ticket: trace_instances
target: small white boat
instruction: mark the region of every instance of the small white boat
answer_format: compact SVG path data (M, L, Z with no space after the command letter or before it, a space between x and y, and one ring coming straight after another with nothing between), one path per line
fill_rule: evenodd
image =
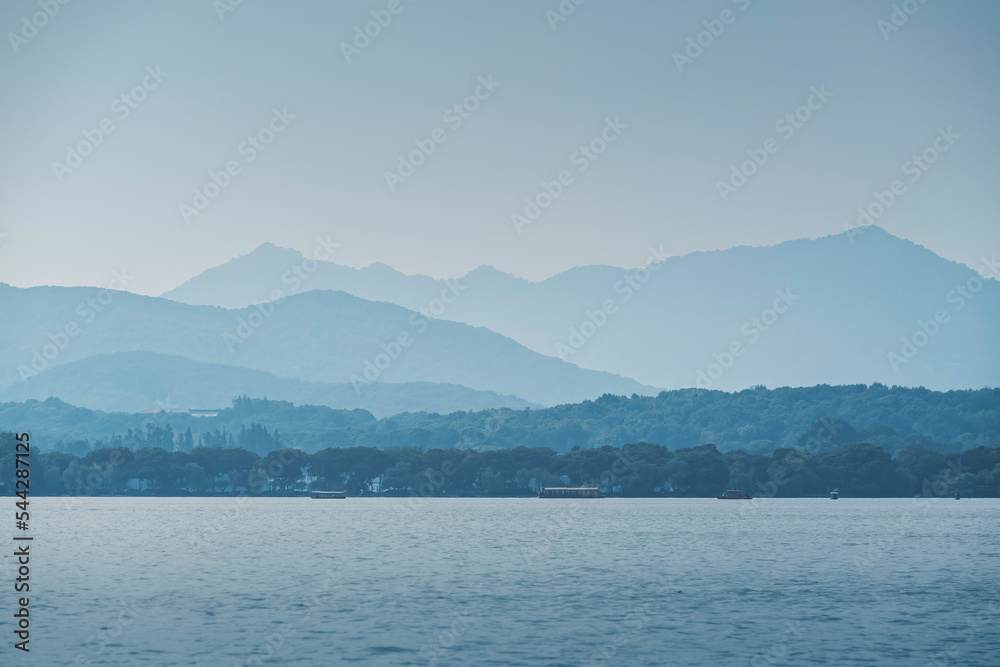
M830 494L830 499L835 500L839 499L839 491L835 488Z
M537 494L539 498L604 498L598 487L542 487Z
M347 493L346 489L341 491L311 491L311 499L345 499Z

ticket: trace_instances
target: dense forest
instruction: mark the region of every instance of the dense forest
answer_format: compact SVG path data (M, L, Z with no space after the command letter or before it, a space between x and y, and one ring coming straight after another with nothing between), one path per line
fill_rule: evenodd
M608 494L630 497L710 497L728 488L743 489L761 498L822 495L837 487L845 497L946 496L959 489L967 496L996 497L1000 492L1000 447L978 447L958 453L942 453L918 444L909 444L894 455L864 441L825 448L836 432L835 422L817 422L798 448L780 448L765 456L736 450L723 453L713 444L672 450L657 444L640 443L556 452L551 449L519 447L501 450L346 447L308 453L292 448L275 449L262 456L243 447L194 446L185 451L163 448L165 432L151 427L143 448L116 447L96 449L81 457L66 453L33 451L30 459L32 492L37 495L174 495L207 494L296 495L311 489L346 489L353 495L423 496L527 496L543 485L598 485ZM0 434L0 478L4 494L11 495L15 469L14 434ZM190 431L179 438L190 439Z
M943 392L879 385L768 389L760 387L736 393L682 389L650 397L605 395L593 401L536 410L498 409L448 414L406 413L379 420L364 410L340 410L241 396L214 417L167 411L151 414L104 413L74 407L55 399L0 405L0 431L31 432L33 493L42 494L295 494L311 489L348 489L352 494L496 496L532 494L540 485L587 484L624 496L712 496L729 487L769 496L820 496L837 487L847 496L941 495L959 488L967 495L996 496L1000 485L1000 389ZM0 444L0 488L10 494L14 455L10 434Z
M1000 443L1000 389L936 392L921 388L888 387L878 384L767 389L763 386L734 393L693 389L662 392L656 396L603 396L595 400L543 409L495 409L447 414L405 413L378 420L364 409L342 410L313 406L296 406L284 401L240 397L214 417L199 417L167 410L154 414L107 413L74 407L56 399L0 404L0 430L31 432L34 441L46 451L61 451L83 457L95 449L159 447L186 451L196 446L242 447L263 456L273 450L288 446L311 454L330 447L355 447L433 449L470 448L480 451L543 447L559 452L652 441L673 450L714 443L720 451L770 455L774 450L800 446L816 422L826 420L836 424L834 435L822 444L824 450L855 442L869 442L893 454L915 443L946 453Z

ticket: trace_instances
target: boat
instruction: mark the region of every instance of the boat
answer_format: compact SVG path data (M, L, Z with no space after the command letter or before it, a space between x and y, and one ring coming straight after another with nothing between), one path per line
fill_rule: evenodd
M830 494L830 499L835 500L839 499L839 493L838 489L834 489Z
M749 495L740 490L726 490L723 494L716 497L718 499L752 499L752 496Z
M960 494L958 489L956 489L955 498L955 500L960 500Z
M346 489L341 491L311 491L311 499L345 499L347 493Z
M538 498L603 498L603 495L598 487L542 487L538 492Z

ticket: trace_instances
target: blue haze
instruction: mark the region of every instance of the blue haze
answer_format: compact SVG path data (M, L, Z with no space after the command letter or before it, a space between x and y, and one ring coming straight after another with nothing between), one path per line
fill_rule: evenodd
M454 278L483 263L536 281L579 264L639 266L651 243L675 254L836 234L895 179L904 179L909 189L879 221L888 231L976 268L982 254L1000 251L997 217L997 26L1000 8L990 1L928 2L885 40L877 22L891 17L894 2L785 3L714 0L699 3L587 2L553 30L544 13L558 2L411 2L349 63L339 47L389 2L244 2L220 19L211 1L69 3L15 51L10 38L39 7L34 1L15 0L0 7L0 82L3 92L0 178L0 281L18 285L105 285L123 265L136 277L129 290L154 295L267 241L309 252L318 236L330 235L342 245L334 260L357 267L379 260L404 272ZM579 146L597 136L606 118L619 117L629 128L531 227L517 235L509 217L563 169ZM232 159L247 136L266 126L275 106L296 115L287 128L189 225L177 209ZM392 195L383 173L439 126L449 139ZM780 139L781 149L725 203L715 184L771 136ZM902 164L931 144L939 128L952 127L962 138L916 183L903 177ZM107 117L116 129L60 183L51 164ZM775 131L775 122L807 101L812 86L825 85L834 96L788 141ZM737 16L695 61L679 72L672 56L728 8ZM502 84L454 131L443 120L443 112L473 93L482 75ZM141 83L149 66L168 74L125 119L111 112L112 102Z

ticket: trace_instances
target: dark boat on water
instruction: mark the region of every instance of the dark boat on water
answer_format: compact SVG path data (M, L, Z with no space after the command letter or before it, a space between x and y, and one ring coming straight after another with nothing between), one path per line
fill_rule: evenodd
M598 487L542 487L538 492L538 498L602 498L604 497Z
M839 491L838 489L834 489L831 493L830 495L830 499L835 500L839 499Z
M717 496L717 499L752 499L752 496L743 492L740 490L727 490L721 495Z
M311 491L311 499L346 499L347 490L342 491Z

